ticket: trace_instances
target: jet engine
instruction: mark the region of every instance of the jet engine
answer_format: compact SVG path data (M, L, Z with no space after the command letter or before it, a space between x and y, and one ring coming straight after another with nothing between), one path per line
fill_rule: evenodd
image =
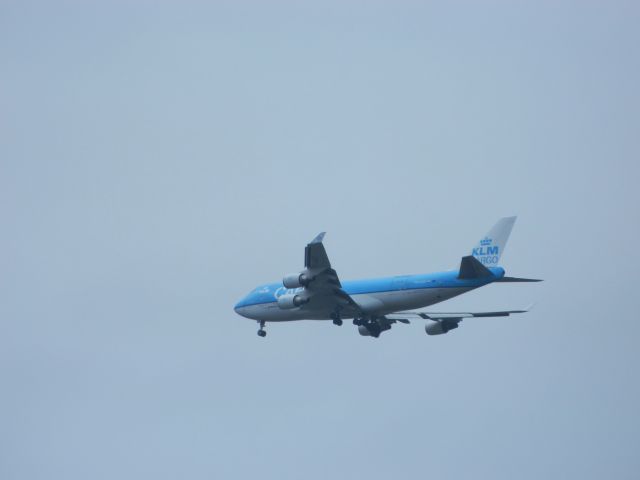
M371 336L377 339L382 331L391 330L391 325L387 323L381 323L375 320L370 322L365 323L358 326L358 331L360 335L365 336Z
M290 289L302 287L306 286L310 283L312 279L306 270L302 272L286 275L283 279L283 284L286 288Z
M360 335L365 336L371 336L375 337L379 336L379 333L375 334L374 333L368 326L364 325L360 325L359 327L358 325L358 331Z
M438 335L447 333L449 331L459 327L459 321L453 320L444 320L438 321L432 320L427 322L425 326L425 332L429 335Z
M280 296L277 300L277 303L280 309L291 309L302 306L310 300L300 295L290 294Z

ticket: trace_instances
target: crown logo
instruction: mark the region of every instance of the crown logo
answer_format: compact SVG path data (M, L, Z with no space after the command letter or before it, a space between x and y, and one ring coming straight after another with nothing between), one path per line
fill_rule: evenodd
M486 237L480 241L481 246L487 246L491 244L492 243L492 239L488 237Z

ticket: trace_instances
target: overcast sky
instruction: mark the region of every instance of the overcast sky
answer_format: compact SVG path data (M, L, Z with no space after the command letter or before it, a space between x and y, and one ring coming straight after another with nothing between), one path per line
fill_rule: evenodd
M510 2L327 1L319 2L37 2L4 0L0 6L0 477L4 480L74 479L317 479L636 478L640 469L639 317L637 299L640 155L640 8L637 2ZM335 327L329 322L299 322L269 325L266 339L256 336L257 324L232 312L236 301L259 283L278 280L302 267L304 245L322 230L332 264L343 279L452 269L499 217L519 215L502 262L508 275L545 278L544 284L492 285L435 307L435 311L519 308L536 301L533 312L518 317L469 320L448 335L427 338L421 322L397 326L377 339L360 337L352 324Z

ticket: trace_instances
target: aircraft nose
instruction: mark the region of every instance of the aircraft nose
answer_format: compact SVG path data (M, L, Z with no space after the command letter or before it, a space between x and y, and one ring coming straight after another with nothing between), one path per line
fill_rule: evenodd
M239 315L245 317L247 316L245 315L244 315L242 310L243 304L243 300L245 299L243 299L236 303L236 304L234 307L234 311Z

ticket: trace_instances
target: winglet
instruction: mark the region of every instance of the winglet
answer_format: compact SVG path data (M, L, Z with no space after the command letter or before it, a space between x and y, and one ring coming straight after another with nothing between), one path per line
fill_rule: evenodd
M326 233L327 232L321 232L309 243L312 244L322 243L324 237Z
M535 305L535 303L531 303L523 309L521 310L515 310L508 312L511 313L527 313L531 311Z

